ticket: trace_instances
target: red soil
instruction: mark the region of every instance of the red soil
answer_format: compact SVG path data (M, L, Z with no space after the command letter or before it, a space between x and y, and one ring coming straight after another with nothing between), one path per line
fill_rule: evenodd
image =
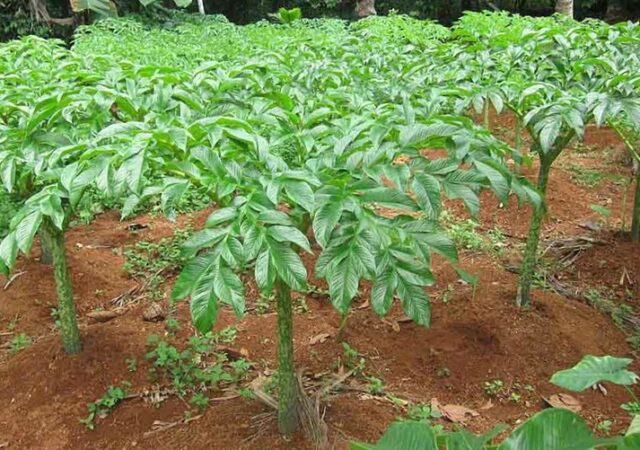
M256 435L252 418L269 410L259 403L238 398L212 403L200 419L147 436L155 420L177 421L189 407L175 396L155 407L136 399L123 402L91 432L78 422L87 414L86 404L102 396L108 386L128 379L136 392L151 387L144 358L148 334L164 334L164 324L144 322L141 315L149 302L145 299L108 323L92 323L85 314L98 308L111 308L108 301L137 283L122 273L123 249L139 239L158 239L172 234L175 225L163 219L146 216L121 223L115 213L102 214L92 225L74 228L67 233L67 245L85 349L79 356L66 357L52 328L51 309L56 305L51 269L37 262L38 251L20 261L16 271L25 271L5 290L0 290L0 448L5 441L10 449L259 449L311 449L300 434L289 439L279 435L273 421ZM479 432L499 423L515 424L543 407L541 398L561 391L547 381L555 371L572 366L585 354L631 356L623 334L608 317L585 304L536 289L534 309L524 313L513 306L517 278L492 257L475 253L462 253L462 266L481 277L476 292L458 282L453 270L437 258L434 264L439 283L431 291L433 307L432 328L426 329L401 321L402 313L397 309L383 322L367 307L352 310L345 336L350 345L366 356L366 372L383 380L386 391L411 401L428 403L432 398L477 409L481 414L466 425ZM560 168L552 172L549 199L550 213L543 232L545 236L571 236L588 234L579 223L598 217L589 204L602 204L612 211L609 227L617 226L621 211L621 185L605 180L592 189L577 185L568 171ZM401 408L381 399L352 392L342 392L331 397L326 404L330 443L336 448L346 448L347 439L376 441L391 420L406 413ZM326 297L307 296L308 312L295 316L295 352L297 365L314 373L330 370L343 351L335 339L340 320ZM640 247L603 233L609 244L595 246L577 260L572 273L572 281L619 290L620 274L625 267L637 302L640 279ZM229 310L223 310L216 329L236 323L239 335L232 347L245 350L259 369L275 369L275 315L250 313L238 323ZM629 418L618 406L629 399L623 389L610 385L607 397L594 391L574 395L583 404L583 414L592 425L603 419L614 419L614 431L626 427ZM484 230L497 226L508 234L522 237L526 233L529 211L500 206L490 195L484 195L480 220ZM534 387L520 402L494 400L492 408L480 409L488 402L483 383L495 379ZM606 159L569 154L562 161L624 174L624 170ZM619 145L608 130L590 130L586 143L601 148ZM36 339L34 343L14 356L6 348L11 337L22 332ZM182 325L179 342L193 332L186 303L180 303L176 315ZM320 333L331 333L331 339L311 346L310 339ZM128 372L126 358L136 357L140 363L137 372ZM135 234L125 228L132 222L150 225ZM255 286L247 284L249 306L256 300ZM455 288L445 304L443 293L449 284ZM202 223L206 210L192 218L196 226ZM463 210L454 202L450 206L461 215ZM370 287L363 286L362 305Z

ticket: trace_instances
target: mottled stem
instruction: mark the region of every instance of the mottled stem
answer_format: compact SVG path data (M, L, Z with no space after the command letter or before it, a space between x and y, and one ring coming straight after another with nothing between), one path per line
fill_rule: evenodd
M546 162L541 159L537 186L543 197L543 201L541 205L534 209L531 221L522 264L516 300L517 306L526 308L531 306L531 295L530 293L536 268L538 247L540 236L541 225L545 214L544 200L547 187L549 174L551 166L551 162Z
M75 303L73 296L72 286L64 244L64 232L60 230L47 218L44 218L41 230L46 240L49 244L52 257L58 304L59 327L64 350L69 354L74 354L79 353L82 349L82 344L77 323Z
M279 387L278 424L279 431L284 434L290 434L297 431L299 423L298 410L298 390L295 376L293 342L293 315L290 289L282 280L277 280L276 285L277 315L278 381Z

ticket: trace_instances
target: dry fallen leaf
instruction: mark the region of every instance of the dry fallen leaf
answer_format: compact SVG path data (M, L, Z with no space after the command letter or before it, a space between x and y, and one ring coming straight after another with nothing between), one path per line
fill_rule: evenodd
M383 319L382 321L386 324L390 326L393 330L393 331L397 333L400 332L400 326L398 322L393 320Z
M494 406L491 399L490 399L478 409L483 410L487 410L493 407Z
M468 417L476 417L480 415L477 411L474 410L461 405L449 404L441 407L440 411L444 417L451 421L451 422L464 424Z
M582 408L580 402L575 398L567 394L561 393L552 395L548 398L543 398L544 401L551 406L556 408L560 408L569 410L573 412L579 412Z
M95 321L100 322L107 322L119 316L118 312L112 311L94 311L86 314L87 316L88 317Z
M323 343L332 335L329 333L321 333L311 338L309 342L310 345L314 345L319 343Z
M164 307L159 303L152 303L143 313L143 320L153 322L164 320L166 316L166 312Z

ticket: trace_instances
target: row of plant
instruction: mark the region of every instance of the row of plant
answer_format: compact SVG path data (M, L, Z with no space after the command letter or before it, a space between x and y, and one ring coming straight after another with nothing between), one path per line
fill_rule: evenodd
M443 197L461 200L473 216L480 210L479 191L490 188L505 205L511 193L533 204L534 211L518 297L519 305L528 306L550 165L574 138L581 138L588 122L617 124L633 132L638 123L637 81L632 71L638 61L629 55L637 45L638 31L633 26L613 28L599 23L580 24L558 18L538 21L516 17L469 15L450 34L430 23L420 39L407 39L407 19L374 19L349 27L338 21L309 21L286 26L260 24L240 28L219 19L172 29L155 29L130 21L107 21L79 32L73 52L56 42L27 38L0 46L0 173L5 191L22 205L0 245L0 268L8 272L15 264L19 251L28 254L38 233L44 254L51 253L58 292L60 329L64 347L70 354L82 350L64 245L64 233L88 196L120 209L125 218L158 201L167 216L175 217L175 204L194 191L217 207L203 228L185 243L187 261L174 287L173 299L189 298L194 325L204 333L210 331L221 303L229 304L239 317L245 310L244 287L239 275L251 272L263 294L275 293L277 299L280 430L290 433L298 427L298 394L294 377L291 292L308 290L308 275L299 252L318 254L313 269L317 277L326 279L332 303L345 319L362 282L370 282L372 310L384 317L396 297L407 315L424 327L430 323L430 303L424 288L435 282L431 269L432 253L442 254L468 283L477 280L457 266L456 248L439 226ZM532 138L531 152L541 157L538 190L510 169L524 160L521 141L512 148L489 133L489 109L510 109ZM431 160L422 152L424 148L443 149L446 156ZM469 117L474 109L485 114L484 126L476 125Z

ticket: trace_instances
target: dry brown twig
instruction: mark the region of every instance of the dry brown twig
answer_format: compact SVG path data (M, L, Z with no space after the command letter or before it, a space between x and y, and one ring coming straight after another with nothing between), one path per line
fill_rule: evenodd
M10 287L13 282L21 276L27 273L26 271L20 271L11 276L7 282L4 286L3 290L5 290L5 291Z
M179 425L187 424L191 422L199 419L203 417L203 414L200 415L184 418L174 422L169 422L161 421L157 420L153 422L152 429L144 433L143 436L146 437L175 427Z

